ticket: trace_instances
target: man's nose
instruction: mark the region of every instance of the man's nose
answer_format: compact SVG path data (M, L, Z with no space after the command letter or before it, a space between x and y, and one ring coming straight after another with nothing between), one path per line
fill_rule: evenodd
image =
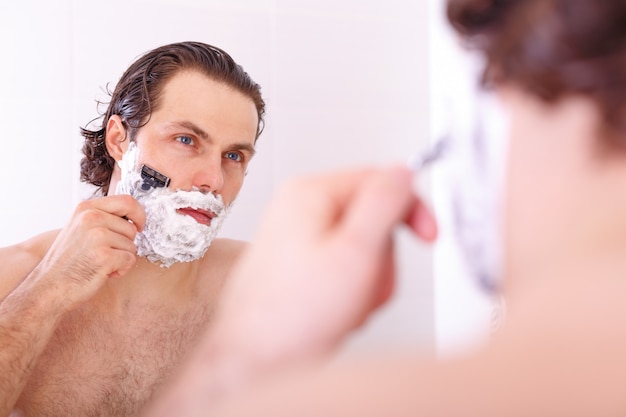
M198 188L201 192L208 192L219 193L222 189L224 185L224 175L220 157L220 161L213 160L207 163L202 164L198 166L194 173L193 186Z

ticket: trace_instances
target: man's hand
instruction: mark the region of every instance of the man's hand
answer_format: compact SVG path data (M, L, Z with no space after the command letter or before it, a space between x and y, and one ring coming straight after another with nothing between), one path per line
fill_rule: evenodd
M431 213L413 193L413 174L405 168L396 167L391 169L351 171L292 181L281 189L266 214L259 233L250 249L235 270L218 313L219 333L238 338L235 343L250 347L257 354L277 359L295 355L318 354L332 348L389 298L394 283L393 233L396 226L404 222L422 239L430 241L436 237L436 223Z
M94 295L107 279L123 276L135 263L135 246L133 242L137 231L143 228L145 221L144 209L130 196L114 196L82 202L77 208L69 223L59 234L42 260L22 282L0 302L0 338L2 345L0 352L0 416L9 416L37 361L66 312L77 307Z
M121 195L85 201L79 204L70 221L60 233L35 271L38 280L45 281L62 291L67 302L67 308L71 309L93 296L108 278L115 278L123 276L133 267L136 261L136 250L134 239L137 232L143 229L145 222L145 211L131 196Z
M213 326L175 383L145 415L153 417L174 413L191 416L200 410L206 410L261 377L272 374L297 363L323 357L389 298L394 281L393 234L396 226L405 223L422 239L432 242L438 231L433 216L413 192L413 174L405 168L397 167L383 170L365 169L294 180L282 188L271 204L262 221L258 235L233 271L219 305Z

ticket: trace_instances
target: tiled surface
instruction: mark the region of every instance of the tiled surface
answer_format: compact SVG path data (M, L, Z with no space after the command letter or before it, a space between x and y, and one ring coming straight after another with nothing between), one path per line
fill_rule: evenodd
M5 131L0 175L13 181L0 183L3 205L0 220L0 245L12 243L39 231L63 225L77 201L87 195L85 187L77 182L81 140L77 128L97 116L95 99L107 100L101 89L116 82L124 69L141 53L161 44L184 40L200 40L225 48L262 86L268 104L267 127L258 145L259 149L230 221L224 226L224 235L248 240L263 208L276 184L291 175L365 163L384 163L402 160L427 141L429 129L426 1L392 0L384 2L371 0L110 0L105 3L93 0L26 1L0 3L0 29L4 52L0 75L4 86L0 98L0 125ZM400 293L355 344L366 347L379 342L430 344L432 337L432 284L430 280L430 253L407 238L402 240ZM29 195L38 182L34 177L16 178L15 174L26 159L34 166L46 168L39 192ZM46 208L44 216L39 209L43 200ZM24 201L19 207L9 203L18 200Z
M2 64L0 68L0 131L2 135L0 158L0 197L2 204L0 220L0 245L17 241L51 228L62 227L72 207L72 181L69 150L71 134L70 119L72 104L69 99L71 92L70 15L69 1L45 2L27 0L23 2L2 2L0 9L0 43L2 47ZM55 19L48 18L58 13Z
M381 0L344 0L340 1L332 0L320 0L316 1L304 0L275 0L277 10L292 14L311 15L317 15L325 17L331 17L335 16L346 17L357 19L368 18L379 18L382 16L401 16L425 14L426 6L427 2L423 1L395 0L379 1Z
M0 130L2 134L2 150L0 154L0 196L1 201L0 218L0 246L16 242L50 229L62 227L73 209L72 194L72 184L77 175L77 169L71 165L70 140L70 119L64 110L72 105L67 99L43 99L33 97L26 99L0 99Z

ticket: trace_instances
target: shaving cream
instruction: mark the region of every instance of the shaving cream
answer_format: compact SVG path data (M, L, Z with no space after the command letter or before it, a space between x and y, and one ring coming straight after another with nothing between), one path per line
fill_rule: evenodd
M163 267L168 267L177 262L190 262L201 258L206 252L219 230L224 220L228 215L230 206L226 208L221 197L212 193L203 193L196 189L189 191L178 190L174 191L164 188L151 188L145 191L140 188L143 181L140 174L139 157L139 149L134 142L130 142L127 151L118 165L121 170L121 179L116 188L116 194L128 194L132 196L144 207L146 214L146 223L142 232L138 232L135 241L137 248L137 254ZM208 225L200 223L190 216L177 212L177 209L188 208L206 210L215 214Z

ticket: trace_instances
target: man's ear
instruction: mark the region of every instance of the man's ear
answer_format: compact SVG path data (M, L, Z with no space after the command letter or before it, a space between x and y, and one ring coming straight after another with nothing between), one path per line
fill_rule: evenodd
M110 156L117 161L121 160L128 146L127 133L120 115L112 115L107 123L105 139L107 150Z

